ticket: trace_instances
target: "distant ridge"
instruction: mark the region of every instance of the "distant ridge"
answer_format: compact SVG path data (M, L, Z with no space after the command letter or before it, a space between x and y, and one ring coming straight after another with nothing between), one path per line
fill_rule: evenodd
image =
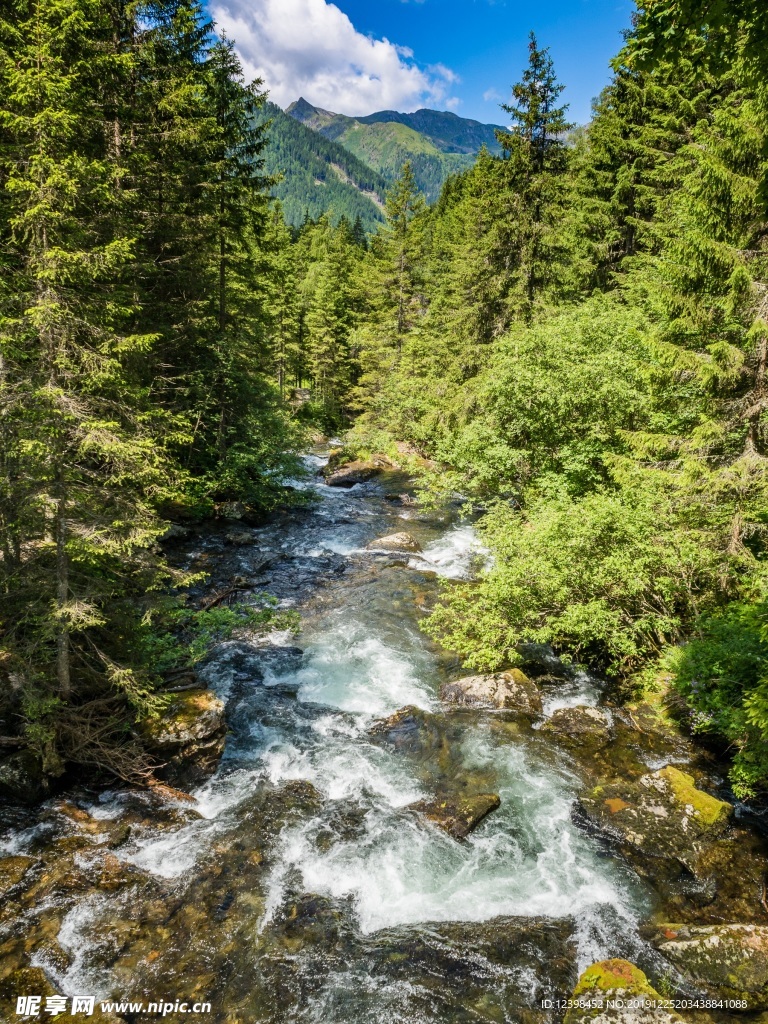
M501 151L495 136L497 125L484 125L477 121L462 118L453 113L424 109L408 114L388 110L359 117L351 117L316 107L302 97L286 108L286 114L330 140L338 143L391 182L398 177L406 160L412 164L417 184L429 202L436 200L447 177L470 166L483 146L496 155Z
M500 125L486 124L470 119L463 118L451 112L442 112L425 108L412 113L403 113L387 110L355 118L355 120L368 124L394 122L404 124L430 139L438 149L446 153L477 154L484 145L492 153L499 154L501 150L495 135L496 130L508 130Z

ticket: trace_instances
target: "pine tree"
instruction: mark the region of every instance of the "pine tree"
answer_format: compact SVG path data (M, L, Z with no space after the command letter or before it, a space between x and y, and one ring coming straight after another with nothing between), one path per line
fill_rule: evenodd
M564 135L573 127L566 119L567 106L556 106L564 87L557 80L548 50L539 48L536 38L532 32L529 45L529 62L520 82L513 86L514 103L501 105L512 119L509 131L497 131L497 138L504 151L509 179L508 187L515 198L508 225L509 239L504 242L514 248L516 265L513 271L525 316L531 317L533 304L548 284L556 280L557 266L563 257L555 228L563 212L565 175L568 168L568 154Z
M4 303L2 404L9 413L13 437L9 446L12 476L34 480L22 509L18 489L11 485L3 515L4 587L7 596L5 630L10 657L16 662L35 739L55 771L59 748L75 760L92 757L98 740L88 727L90 706L104 698L103 689L125 695L140 711L152 705L148 685L131 668L126 641L141 604L126 618L125 600L151 589L172 575L147 549L163 528L148 497L169 471L146 411L146 395L132 368L151 347L153 336L133 332L130 275L134 240L123 231L127 216L113 112L120 104L114 93L102 104L104 83L121 82L126 64L102 5L81 0L62 0L44 6L19 0L13 25L3 22L3 35L12 42L2 65L4 210L14 278ZM115 754L109 766L126 777L139 777L149 768L139 755L133 764Z
M357 362L352 347L351 335L359 312L359 303L355 278L355 260L358 250L348 223L342 220L336 230L326 228L323 234L324 252L321 260L314 265L311 283L311 293L305 319L308 370L311 377L313 400L322 411L323 422L328 426L337 427L343 425L348 412L349 392L358 375Z

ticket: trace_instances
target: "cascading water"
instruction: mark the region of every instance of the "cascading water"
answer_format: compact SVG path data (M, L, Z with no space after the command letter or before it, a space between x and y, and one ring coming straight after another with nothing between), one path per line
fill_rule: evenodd
M236 555L244 573L267 556L272 562L264 588L302 611L305 621L298 641L284 634L253 644L240 640L223 644L205 666L205 681L225 699L231 733L219 772L195 793L197 815L183 812L170 828L138 827L113 853L131 874L132 888L75 902L64 917L57 941L70 956L63 966L39 957L64 992L93 988L105 996L132 985L150 993L164 977L183 987L198 972L217 1019L242 1021L407 1022L517 1019L512 1011L573 982L577 968L603 956L647 955L635 931L648 899L638 879L570 821L577 782L545 734L490 713L449 713L439 750L410 755L372 742L370 724L407 705L438 713L437 689L452 666L418 629L419 604L434 591L435 577L466 578L482 552L470 525L430 520L385 501L381 483L341 491L318 484L319 503L253 532L253 543ZM446 787L468 784L499 794L502 806L461 843L425 822L407 806ZM598 701L599 687L583 672L546 697L544 710ZM406 528L421 542L422 553L404 558L366 549L376 538ZM125 794L104 794L88 809L96 818L120 820ZM299 793L303 804L285 812L286 794Z

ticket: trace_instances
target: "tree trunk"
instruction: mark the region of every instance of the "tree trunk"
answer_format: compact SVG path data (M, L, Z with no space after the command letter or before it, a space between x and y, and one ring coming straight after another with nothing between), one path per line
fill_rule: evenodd
M69 563L66 549L67 531L65 499L61 485L56 510L56 606L60 617L67 603L69 596ZM64 620L59 618L57 622L57 675L59 694L66 701L71 693L71 679L69 629Z
M766 372L768 365L768 337L764 333L757 345L757 362L751 406L749 413L747 447L753 451L762 453L761 422L764 411L766 392Z

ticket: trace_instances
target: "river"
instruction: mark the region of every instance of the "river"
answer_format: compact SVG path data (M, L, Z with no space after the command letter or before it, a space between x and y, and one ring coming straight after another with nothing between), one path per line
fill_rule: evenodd
M213 1007L206 1020L247 1024L392 1024L542 1021L553 1019L540 1000L566 997L584 966L607 956L624 956L647 968L653 955L638 936L637 923L652 907L651 893L629 868L571 820L578 784L566 758L539 729L503 713L457 711L440 715L439 684L461 673L456 662L427 639L418 626L442 579L470 579L484 557L471 525L447 515L422 513L386 500L406 483L395 473L345 491L313 481L319 501L252 530L252 541L232 549L214 532L186 551L187 564L212 566L226 557L230 569L259 577L265 589L303 616L300 635L276 634L256 642L237 638L219 646L203 667L204 680L226 703L230 734L219 771L194 793L197 803L161 806L135 791L81 792L73 801L87 815L89 835L55 810L40 818L17 820L1 841L5 853L32 855L80 834L72 865L91 883L59 887L47 904L28 911L42 935L32 957L60 993L127 999L206 999ZM457 789L499 793L501 804L465 841L455 841L408 808L414 801ZM429 739L403 750L372 741L371 723L408 705L434 713ZM598 703L602 687L589 673L573 672L569 680L546 690L545 714L565 705ZM421 544L422 554L402 557L367 548L378 537L405 529ZM306 459L312 472L323 465L322 455Z

